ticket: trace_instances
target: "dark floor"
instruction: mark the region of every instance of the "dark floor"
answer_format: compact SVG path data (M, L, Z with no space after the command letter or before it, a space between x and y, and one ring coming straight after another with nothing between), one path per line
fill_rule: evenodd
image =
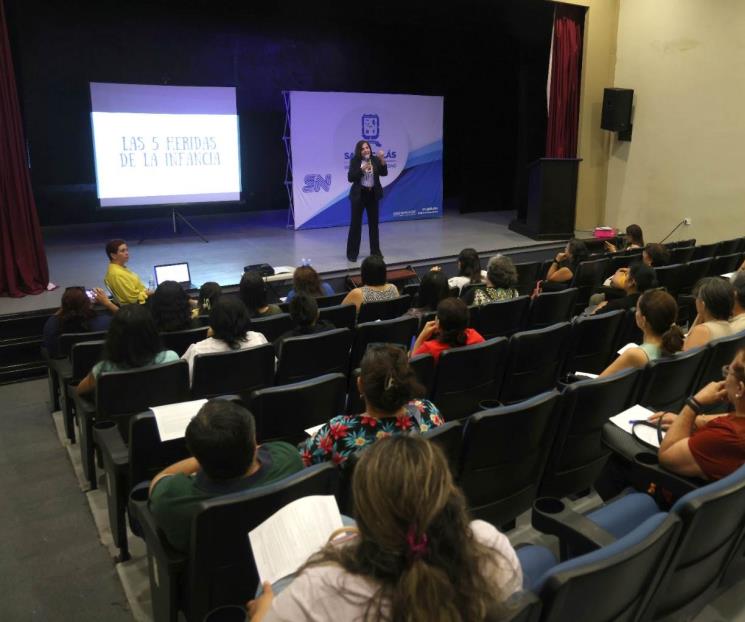
M100 543L87 501L75 478L67 454L60 445L48 407L45 380L0 386L0 480L0 495L4 500L0 514L0 591L2 601L0 618L9 621L51 621L63 620L107 622L131 621L132 617L111 557Z

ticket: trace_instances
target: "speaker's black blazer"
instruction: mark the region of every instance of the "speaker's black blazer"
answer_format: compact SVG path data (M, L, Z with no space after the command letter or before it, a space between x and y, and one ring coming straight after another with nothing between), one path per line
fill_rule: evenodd
M363 177L363 173L361 169L362 158L358 157L353 157L350 161L348 173L348 181L353 184L350 189L350 198L357 201L361 195L362 189L361 181ZM387 165L381 162L377 156L373 155L371 161L373 166L374 190L375 198L379 200L383 197L383 190L380 182L379 177L388 175Z

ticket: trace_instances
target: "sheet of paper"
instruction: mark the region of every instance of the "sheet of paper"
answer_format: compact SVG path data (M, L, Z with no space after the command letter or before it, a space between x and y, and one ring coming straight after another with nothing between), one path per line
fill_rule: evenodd
M721 276L728 279L732 279L733 276L737 274L736 270L735 272L726 273L719 275Z
M637 343L630 342L625 345L616 352L620 355L628 349L635 347L639 347Z
M315 435L317 431L325 425L325 423L323 423L316 426L313 426L304 430L311 437Z
M632 425L636 421L646 421L654 412L638 404L610 418L610 421L625 431L630 434L634 433L638 438L654 446L659 447L659 443L656 428L644 425Z
M184 437L186 428L191 420L207 400L205 399L191 401L178 403L154 407L150 408L155 416L157 426L161 441L163 442Z
M317 495L298 499L281 509L250 532L249 537L260 580L274 582L293 573L314 553L321 549L328 541L333 531L343 526L341 517L334 495L324 496Z

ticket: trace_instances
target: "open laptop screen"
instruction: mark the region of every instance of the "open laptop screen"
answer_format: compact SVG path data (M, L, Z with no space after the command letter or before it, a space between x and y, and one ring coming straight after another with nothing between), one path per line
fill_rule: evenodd
M191 281L188 263L184 262L185 263L180 263L154 266L156 284L158 285L165 281L171 280L180 283L187 283Z

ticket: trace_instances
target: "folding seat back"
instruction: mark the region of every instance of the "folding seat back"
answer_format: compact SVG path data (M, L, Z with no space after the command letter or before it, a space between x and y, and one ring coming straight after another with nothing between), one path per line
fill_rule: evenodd
M554 292L546 292L539 294L536 298L532 300L526 326L529 330L541 328L562 322L568 321L572 316L574 310L578 292L577 288L569 288L565 290Z
M204 326L178 331L160 332L161 340L165 349L172 350L180 356L184 354L190 345L199 341L206 339L207 335L208 327Z
M239 394L249 404L251 392L257 389L272 385L274 381L275 353L271 343L239 350L196 355L193 362L192 395L194 399L207 398L225 394Z
M516 285L516 288L521 296L531 294L535 288L536 283L538 279L538 275L541 264L538 262L514 263L518 276L518 281Z
M439 446L443 451L447 459L453 477L457 478L459 473L463 439L463 424L459 421L449 421L440 426L431 429L422 434L423 437Z
M360 307L357 320L360 323L370 322L378 320L387 320L397 318L403 315L411 307L411 296L407 295L403 295L393 299L364 303Z
M544 328L517 333L510 338L505 371L499 398L505 404L520 401L552 389L558 380L565 354L565 348L571 327L568 321Z
M340 373L334 373L295 383L261 389L253 392L251 399L251 410L256 419L257 437L261 443L271 440L286 440L290 442L298 442L306 438L305 429L325 423L335 416L343 412L346 389L346 376Z
M285 313L281 313L259 318L252 318L250 330L263 334L269 343L275 341L277 338L291 330L295 326L289 314Z
M742 238L735 238L719 242L716 254L720 256L735 254L735 253L742 252L743 249L741 248Z
M627 369L608 377L581 381L568 385L564 392L563 402L558 428L541 484L540 492L541 496L563 497L589 490L599 475L610 453L601 442L602 428L609 418L632 406L635 402L641 371L637 369Z
M708 276L717 276L730 273L735 271L739 268L742 258L742 253L733 253L735 254L723 255L718 255L713 258L709 266Z
M657 280L660 287L664 287L675 299L680 292L685 278L685 273L687 268L686 264L670 264L670 265L654 268Z
M670 250L670 264L682 264L691 261L695 250L695 246L678 246Z
M465 423L459 484L466 496L473 516L487 521L497 526L506 526L530 507L535 498L556 427L558 409L561 397L555 389L523 402L483 411L470 417Z
M638 399L638 403L655 411L663 411L678 412L682 406L685 399L691 395L702 366L708 353L705 347L700 347L683 353L678 353L672 356L659 358L648 363L643 371Z
M610 262L607 258L593 260L580 262L575 271L571 286L577 289L577 297L575 301L574 314L579 314L587 307L590 296L601 286L605 278Z
M477 321L475 327L480 334L486 339L497 337L508 337L517 332L524 329L530 302L529 296L521 296L513 299L488 303L477 307Z
M686 265L686 269L683 273L680 285L680 295L690 294L694 285L702 278L704 278L708 273L712 258L708 257L690 261Z
M285 340L282 344L278 364L276 381L277 385L297 382L329 373L340 373L347 374L353 334L348 328L340 328L316 334L292 337Z
M479 411L479 401L487 399L496 399L499 394L508 350L508 340L502 336L481 343L450 349L442 353L436 368L432 399L447 420L458 419Z
M418 319L413 316L401 316L394 319L369 322L358 324L355 334L350 357L350 371L358 367L368 345L372 343L384 343L399 344L407 350L410 348L412 340L418 327Z
M343 292L324 296L317 297L316 302L319 308L319 309L341 305L341 303L347 295L347 292Z
M693 393L710 382L714 381L718 381L722 379L722 367L731 363L735 355L741 348L745 347L745 332L741 332L736 334L724 337L708 342L705 347L708 352L694 386Z
M718 243L707 244L696 246L693 253L692 260L694 260L713 257L718 254L720 243L716 242Z
M354 330L356 323L356 318L357 312L355 306L351 304L343 305L340 304L332 306L319 308L319 319L324 320L332 324L337 328L348 328Z
M568 353L564 365L564 371L569 373L577 371L599 374L605 369L614 357L619 334L624 318L624 310L617 310L608 313L576 318L573 323L567 346Z
M72 348L75 345L82 342L99 341L105 340L106 335L106 331L97 331L95 332L69 333L64 333L60 335L58 343L58 355L65 358L70 357Z
M609 277L615 273L619 268L627 268L634 263L642 261L642 255L641 251L635 250L630 252L623 252L611 254L609 257L609 262L606 269L605 278Z

